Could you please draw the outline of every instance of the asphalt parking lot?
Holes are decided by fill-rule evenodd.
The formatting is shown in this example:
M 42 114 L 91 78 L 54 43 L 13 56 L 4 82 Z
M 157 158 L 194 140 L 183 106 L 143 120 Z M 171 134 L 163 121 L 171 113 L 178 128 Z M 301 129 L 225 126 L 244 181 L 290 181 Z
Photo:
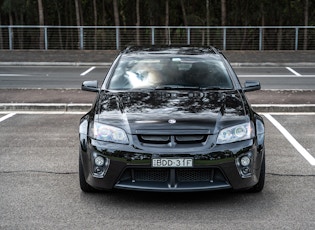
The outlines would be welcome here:
M 115 55 L 102 51 L 31 51 L 0 51 L 0 104 L 30 103 L 37 104 L 47 103 L 51 109 L 39 109 L 34 111 L 31 107 L 23 111 L 14 109 L 10 111 L 4 106 L 0 114 L 0 229 L 163 229 L 308 229 L 315 229 L 314 213 L 315 209 L 314 193 L 315 189 L 315 137 L 314 130 L 315 116 L 314 109 L 315 99 L 314 95 L 315 85 L 314 51 L 268 51 L 264 52 L 244 51 L 229 51 L 225 52 L 243 83 L 247 79 L 260 80 L 263 90 L 247 94 L 250 102 L 257 105 L 266 104 L 268 108 L 273 104 L 282 104 L 292 112 L 273 113 L 269 110 L 263 114 L 266 127 L 266 184 L 262 193 L 256 194 L 226 191 L 197 193 L 155 193 L 120 191 L 90 194 L 82 193 L 79 187 L 78 168 L 78 126 L 80 118 L 87 109 L 68 111 L 54 109 L 52 103 L 65 103 L 69 104 L 86 103 L 88 108 L 93 101 L 96 94 L 79 91 L 82 80 L 101 80 Z M 291 104 L 302 105 L 297 113 L 292 111 Z M 306 105 L 313 105 L 310 112 L 305 112 Z
M 181 193 L 179 194 L 132 192 L 119 191 L 106 193 L 92 194 L 86 194 L 81 192 L 78 181 L 78 142 L 77 135 L 78 123 L 81 113 L 33 112 L 25 113 L 9 113 L 1 112 L 0 117 L 0 150 L 0 199 L 1 203 L 0 214 L 0 229 L 149 229 L 288 229 L 315 229 L 314 217 L 315 209 L 314 189 L 315 179 L 315 137 L 313 126 L 315 119 L 315 113 L 281 114 L 264 114 L 266 126 L 266 160 L 267 170 L 265 188 L 262 193 L 254 194 L 239 192 Z M 288 135 L 279 131 L 279 124 L 293 137 L 300 146 L 296 145 Z M 272 118 L 280 124 L 272 123 Z M 307 152 L 307 158 L 302 155 Z

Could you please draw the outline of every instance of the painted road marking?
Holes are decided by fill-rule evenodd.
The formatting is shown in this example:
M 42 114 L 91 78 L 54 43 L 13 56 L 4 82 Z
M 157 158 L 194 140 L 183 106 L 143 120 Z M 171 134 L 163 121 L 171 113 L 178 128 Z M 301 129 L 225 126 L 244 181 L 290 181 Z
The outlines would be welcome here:
M 315 114 L 315 112 L 270 112 L 267 114 L 274 115 L 289 115 L 287 116 L 291 115 L 294 116 L 299 115 L 303 115 L 303 116 L 307 115 L 314 116 Z M 261 113 L 259 114 L 265 115 L 265 113 Z
M 1 77 L 22 77 L 31 76 L 33 75 L 23 74 L 0 74 Z
M 286 67 L 287 71 L 288 70 L 297 76 L 303 76 L 291 68 L 290 67 Z
M 16 111 L 15 114 L 20 114 L 24 115 L 22 114 L 39 115 L 58 115 L 63 114 L 67 115 L 72 114 L 70 115 L 74 114 L 78 114 L 80 115 L 83 114 L 81 115 L 88 113 L 86 112 L 70 111 Z M 0 111 L 0 114 L 5 114 L 8 112 L 4 112 Z
M 14 116 L 16 113 L 11 113 L 9 114 L 8 114 L 0 118 L 0 122 L 2 122 Z
M 80 74 L 80 76 L 84 76 L 96 68 L 95 66 L 94 66 L 90 68 L 84 72 Z
M 264 114 L 264 118 L 265 117 L 274 125 L 295 148 L 312 166 L 315 166 L 315 160 L 311 154 L 289 133 L 278 121 L 269 114 Z
M 295 78 L 298 76 L 294 75 L 244 75 L 238 74 L 238 77 L 241 78 Z M 314 78 L 315 76 L 315 75 L 301 75 L 298 77 L 305 78 Z

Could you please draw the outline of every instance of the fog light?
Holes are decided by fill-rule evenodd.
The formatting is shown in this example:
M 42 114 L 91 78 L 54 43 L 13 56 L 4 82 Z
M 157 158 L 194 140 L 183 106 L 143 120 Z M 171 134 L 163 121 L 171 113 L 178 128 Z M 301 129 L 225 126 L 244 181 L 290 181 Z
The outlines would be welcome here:
M 103 167 L 105 163 L 105 159 L 103 157 L 99 156 L 95 158 L 94 161 L 95 165 L 101 167 L 102 165 Z
M 241 166 L 245 167 L 249 166 L 251 160 L 250 159 L 248 156 L 243 156 L 240 160 L 240 162 Z
M 93 177 L 98 178 L 104 178 L 104 177 L 106 174 L 110 164 L 110 160 L 107 158 L 103 156 L 98 155 L 97 153 L 93 153 L 93 155 L 94 163 L 92 160 L 93 168 Z
M 242 171 L 245 175 L 246 174 L 250 173 L 250 169 L 247 167 L 246 167 L 242 169 Z
M 102 169 L 100 167 L 96 167 L 95 170 L 96 175 L 97 174 L 101 174 L 102 173 Z

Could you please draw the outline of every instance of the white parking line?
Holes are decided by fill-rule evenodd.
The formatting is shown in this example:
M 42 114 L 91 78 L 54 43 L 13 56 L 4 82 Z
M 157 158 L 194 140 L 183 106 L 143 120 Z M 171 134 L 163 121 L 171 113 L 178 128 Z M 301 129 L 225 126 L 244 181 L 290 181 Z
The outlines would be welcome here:
M 9 114 L 8 114 L 0 118 L 0 122 L 2 122 L 9 118 L 10 118 L 16 114 L 17 113 L 11 113 Z
M 283 115 L 290 116 L 290 115 L 292 116 L 301 115 L 305 116 L 306 115 L 314 116 L 315 114 L 315 112 L 270 112 L 267 114 L 274 115 Z M 265 115 L 265 113 L 260 113 L 263 115 Z
M 300 144 L 297 141 L 280 123 L 269 114 L 264 114 L 264 118 L 265 117 L 281 132 L 284 136 L 296 149 L 312 166 L 315 166 L 315 160 L 311 154 Z
M 28 76 L 32 76 L 33 75 L 23 74 L 0 74 L 0 78 L 1 76 L 6 77 L 21 77 L 26 76 L 24 77 Z
M 297 76 L 303 76 L 291 68 L 290 67 L 286 67 L 287 71 L 288 70 Z
M 239 78 L 296 78 L 296 75 L 238 75 Z M 315 75 L 301 75 L 298 77 L 305 78 L 303 77 L 314 78 L 315 76 Z
M 295 76 L 291 74 L 292 75 L 269 75 L 263 74 L 255 75 L 241 74 L 236 75 L 240 78 L 246 77 L 249 78 L 249 77 L 252 78 L 276 78 L 274 77 L 278 78 L 282 78 L 280 77 L 287 78 L 294 78 Z M 311 77 L 314 77 L 315 75 L 313 76 Z
M 85 112 L 81 111 L 83 112 L 75 111 L 17 111 L 13 114 L 15 115 L 16 114 L 22 114 L 22 115 L 26 114 L 30 115 L 28 114 L 35 115 L 58 115 L 62 114 L 67 115 L 71 114 L 69 115 L 77 114 L 82 115 L 87 113 L 87 111 Z M 7 112 L 0 111 L 0 114 L 6 114 Z
M 90 68 L 84 72 L 80 74 L 80 76 L 84 76 L 96 68 L 95 66 L 94 66 Z

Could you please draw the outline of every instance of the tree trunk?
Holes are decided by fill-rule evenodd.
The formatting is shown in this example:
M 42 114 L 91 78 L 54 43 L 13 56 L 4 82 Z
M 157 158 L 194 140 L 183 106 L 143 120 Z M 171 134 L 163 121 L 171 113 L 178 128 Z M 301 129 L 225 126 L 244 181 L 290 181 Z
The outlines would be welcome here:
M 165 26 L 169 26 L 169 0 L 166 0 L 165 3 Z M 169 28 L 166 28 L 165 31 L 165 38 L 166 44 L 169 44 L 170 46 L 171 42 L 170 37 L 170 33 Z
M 222 26 L 226 26 L 226 20 L 227 22 L 226 18 L 227 14 L 226 16 L 226 0 L 221 0 L 221 24 Z
M 309 0 L 305 0 L 304 13 L 304 25 L 307 26 L 308 26 L 309 13 L 308 9 L 309 11 Z M 308 42 L 308 31 L 306 27 L 304 30 L 304 36 L 303 49 L 306 50 L 307 50 Z
M 105 4 L 106 6 L 105 1 L 103 1 L 102 4 L 102 24 L 101 22 L 102 26 L 107 25 L 106 18 L 106 8 Z
M 81 26 L 80 14 L 79 5 L 79 0 L 75 0 L 75 5 L 76 19 L 76 24 L 77 26 Z
M 44 26 L 44 18 L 43 7 L 42 0 L 38 0 L 38 6 L 39 20 L 39 24 L 40 26 Z M 40 28 L 40 41 L 39 39 L 40 47 L 38 48 L 43 49 L 45 48 L 44 39 L 44 28 Z
M 97 15 L 97 11 L 96 0 L 93 0 L 93 4 L 94 18 L 94 26 L 97 26 L 97 22 L 98 20 Z M 94 34 L 94 48 L 96 51 L 97 47 L 97 30 L 95 27 Z
M 114 15 L 115 26 L 119 26 L 120 25 L 119 16 L 118 4 L 117 0 L 113 0 Z
M 265 13 L 264 4 L 265 3 L 261 2 L 261 26 L 265 26 Z M 264 29 L 262 29 L 262 36 L 261 34 L 262 40 L 261 49 L 264 50 Z
M 61 19 L 60 8 L 57 2 L 58 1 L 54 1 L 56 9 L 55 7 L 55 9 L 57 13 L 58 21 L 58 25 L 61 26 Z M 59 40 L 59 46 L 62 48 L 60 49 L 64 49 L 63 44 L 63 42 L 61 29 L 59 26 L 58 30 Z
M 140 45 L 140 34 L 138 26 L 140 26 L 140 11 L 139 6 L 140 0 L 136 0 L 136 27 L 137 25 L 136 32 L 136 41 L 137 45 Z
M 76 23 L 78 27 L 80 26 L 81 26 L 80 12 L 79 1 L 81 0 L 75 0 L 75 4 L 76 18 Z M 81 40 L 80 35 L 80 29 L 78 28 L 78 45 L 80 48 L 80 38 Z
M 187 17 L 185 7 L 184 0 L 180 0 L 181 6 L 183 17 L 184 25 L 187 26 L 188 26 Z
M 120 24 L 119 15 L 118 4 L 117 0 L 113 0 L 114 16 L 115 26 L 119 26 Z M 118 41 L 118 44 L 116 44 L 117 50 L 120 46 L 120 41 Z M 119 29 L 118 32 L 116 29 L 116 33 L 119 33 Z
M 206 24 L 207 28 L 209 26 L 210 22 L 209 19 L 210 21 L 209 6 L 209 0 L 206 0 Z M 210 29 L 208 28 L 206 30 L 207 42 L 208 47 L 210 44 Z

